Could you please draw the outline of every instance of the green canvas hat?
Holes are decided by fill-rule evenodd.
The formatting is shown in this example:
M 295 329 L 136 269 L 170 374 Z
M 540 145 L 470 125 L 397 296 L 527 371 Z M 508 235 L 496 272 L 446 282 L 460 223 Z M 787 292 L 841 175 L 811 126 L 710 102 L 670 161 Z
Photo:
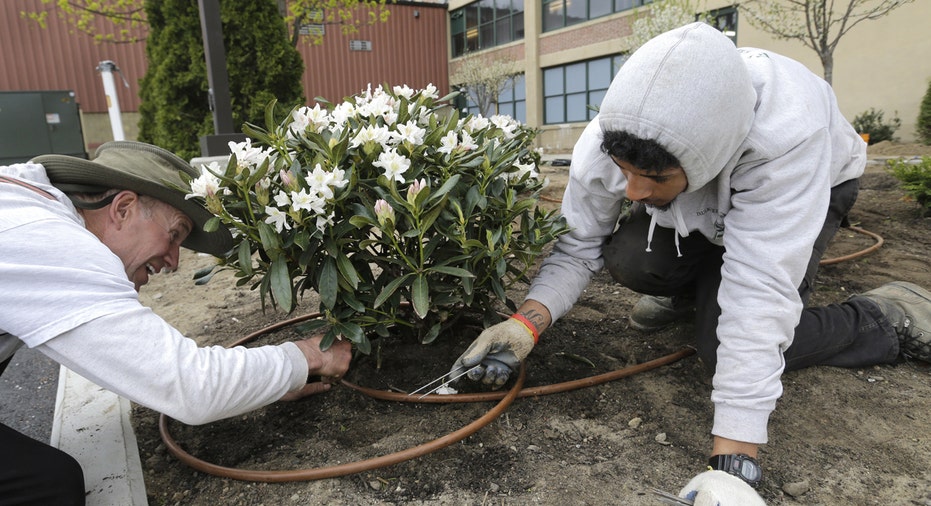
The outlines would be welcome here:
M 112 141 L 103 144 L 98 148 L 92 161 L 70 156 L 52 154 L 35 157 L 31 162 L 43 165 L 52 184 L 65 192 L 74 191 L 94 192 L 110 189 L 130 190 L 156 199 L 168 204 L 186 214 L 194 223 L 191 233 L 181 245 L 187 248 L 221 257 L 232 248 L 232 238 L 229 230 L 222 226 L 213 232 L 204 232 L 204 224 L 214 216 L 197 201 L 185 199 L 185 194 L 174 187 L 188 187 L 178 173 L 182 171 L 196 178 L 200 175 L 191 165 L 172 153 L 156 146 L 134 141 Z

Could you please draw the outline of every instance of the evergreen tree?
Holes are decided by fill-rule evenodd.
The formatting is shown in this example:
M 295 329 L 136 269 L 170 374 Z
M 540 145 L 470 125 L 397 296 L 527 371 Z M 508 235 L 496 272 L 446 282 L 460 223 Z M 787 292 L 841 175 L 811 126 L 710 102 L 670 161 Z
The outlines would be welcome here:
M 139 139 L 168 149 L 187 159 L 200 155 L 199 137 L 214 134 L 213 119 L 208 102 L 208 81 L 197 0 L 147 0 L 145 7 L 149 30 L 146 46 L 148 69 L 141 82 L 140 128 Z M 220 5 L 234 126 L 248 122 L 264 125 L 264 108 L 272 98 L 277 98 L 285 110 L 304 102 L 302 87 L 303 62 L 297 50 L 290 44 L 285 26 L 275 0 L 223 0 Z
M 931 145 L 931 80 L 929 80 L 929 85 L 921 104 L 918 117 L 916 124 L 917 134 L 922 143 L 927 145 Z

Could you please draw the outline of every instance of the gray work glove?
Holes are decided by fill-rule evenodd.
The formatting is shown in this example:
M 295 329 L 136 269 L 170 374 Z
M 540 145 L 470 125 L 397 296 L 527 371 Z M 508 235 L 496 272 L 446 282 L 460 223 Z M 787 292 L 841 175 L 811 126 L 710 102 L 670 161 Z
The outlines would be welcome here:
M 692 479 L 679 493 L 679 497 L 693 500 L 694 506 L 765 506 L 765 502 L 751 486 L 741 479 L 726 472 L 718 470 L 710 470 L 701 473 Z
M 525 324 L 513 318 L 509 319 L 486 329 L 475 339 L 469 347 L 455 362 L 449 373 L 449 378 L 454 378 L 477 365 L 479 366 L 465 375 L 472 381 L 481 381 L 485 384 L 492 385 L 496 389 L 504 385 L 514 371 L 518 370 L 520 365 L 535 345 L 533 334 Z

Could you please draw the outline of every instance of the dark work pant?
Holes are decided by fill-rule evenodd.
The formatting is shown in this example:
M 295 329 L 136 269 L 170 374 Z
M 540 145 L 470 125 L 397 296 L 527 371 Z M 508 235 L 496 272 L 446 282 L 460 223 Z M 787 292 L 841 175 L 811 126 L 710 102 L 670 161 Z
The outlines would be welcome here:
M 0 423 L 0 506 L 25 505 L 45 506 L 50 505 L 85 505 L 85 493 L 83 473 L 79 463 L 71 456 L 55 448 L 26 436 Z
M 618 229 L 604 249 L 605 265 L 615 280 L 634 291 L 655 296 L 681 296 L 696 300 L 696 345 L 699 356 L 712 372 L 716 363 L 717 337 L 717 322 L 721 311 L 717 299 L 724 248 L 714 244 L 697 232 L 680 238 L 681 257 L 677 257 L 673 230 L 657 227 L 651 245 L 652 252 L 645 252 L 650 217 L 643 206 L 635 203 L 630 214 L 622 220 Z M 823 307 L 807 307 L 803 311 L 791 345 L 784 354 L 787 371 L 817 365 L 860 367 L 894 361 L 898 355 L 899 343 L 894 328 L 883 316 L 877 304 L 863 297 L 853 297 L 844 302 Z M 832 188 L 828 212 L 821 232 L 814 245 L 805 276 L 798 290 L 804 304 L 809 300 L 821 258 L 828 245 L 856 200 L 859 184 L 858 180 L 851 180 Z

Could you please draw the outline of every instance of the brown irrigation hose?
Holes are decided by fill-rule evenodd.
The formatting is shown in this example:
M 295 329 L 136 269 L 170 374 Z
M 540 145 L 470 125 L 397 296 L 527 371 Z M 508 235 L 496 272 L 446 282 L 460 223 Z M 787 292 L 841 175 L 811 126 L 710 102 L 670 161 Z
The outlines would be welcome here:
M 821 260 L 819 265 L 827 265 L 834 264 L 864 256 L 880 248 L 884 244 L 884 239 L 879 235 L 856 226 L 849 226 L 848 228 L 853 231 L 873 238 L 876 242 L 872 245 L 860 251 L 850 254 L 838 257 Z
M 470 436 L 499 416 L 513 401 L 521 390 L 526 376 L 526 368 L 522 366 L 515 384 L 496 406 L 474 421 L 456 431 L 429 442 L 397 452 L 369 459 L 332 466 L 294 470 L 248 470 L 226 467 L 206 462 L 187 453 L 172 439 L 168 429 L 168 417 L 163 414 L 160 418 L 159 429 L 168 450 L 177 458 L 192 468 L 212 475 L 240 480 L 266 482 L 308 481 L 349 475 L 388 466 L 416 458 L 446 447 Z
M 421 445 L 380 457 L 333 466 L 293 470 L 247 470 L 222 466 L 204 461 L 184 451 L 171 436 L 168 425 L 169 419 L 165 414 L 160 414 L 159 425 L 160 435 L 170 453 L 193 469 L 217 476 L 248 481 L 268 482 L 309 481 L 348 475 L 388 466 L 416 458 L 438 450 L 462 440 L 478 431 L 496 418 L 518 397 L 548 395 L 601 384 L 649 370 L 671 363 L 691 355 L 695 352 L 691 347 L 654 360 L 595 376 L 561 383 L 523 389 L 526 372 L 523 363 L 516 384 L 507 392 L 490 392 L 471 394 L 439 395 L 428 395 L 422 398 L 394 392 L 377 390 L 359 386 L 344 380 L 340 381 L 344 385 L 376 399 L 406 402 L 445 403 L 478 402 L 499 400 L 498 404 L 479 418 L 455 432 Z M 252 341 L 262 335 L 304 321 L 320 317 L 322 313 L 312 313 L 273 324 L 250 334 L 232 343 L 230 347 L 241 345 Z
M 518 398 L 547 395 L 598 385 L 650 370 L 679 360 L 695 353 L 694 348 L 684 348 L 681 350 L 653 360 L 594 376 L 565 382 L 522 389 L 518 394 Z M 483 402 L 500 399 L 504 396 L 506 392 L 487 392 L 463 394 L 443 395 L 432 394 L 423 397 L 396 392 L 373 389 L 356 385 L 344 379 L 340 382 L 346 386 L 376 399 L 400 402 L 445 403 Z

